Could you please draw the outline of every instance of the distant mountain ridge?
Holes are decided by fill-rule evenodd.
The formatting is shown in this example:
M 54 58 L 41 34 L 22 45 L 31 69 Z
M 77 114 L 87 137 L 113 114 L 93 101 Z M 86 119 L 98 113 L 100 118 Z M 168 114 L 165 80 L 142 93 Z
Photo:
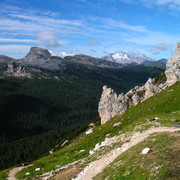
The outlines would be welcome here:
M 66 56 L 63 58 L 58 56 L 54 56 L 46 49 L 45 49 L 38 47 L 31 47 L 29 52 L 24 58 L 20 59 L 14 59 L 10 57 L 2 55 L 0 55 L 0 62 L 1 68 L 3 64 L 5 66 L 11 61 L 15 61 L 17 65 L 32 67 L 38 69 L 42 69 L 57 72 L 63 73 L 69 63 L 80 63 L 86 65 L 90 65 L 93 67 L 115 68 L 121 68 L 125 66 L 126 65 L 132 64 L 137 65 L 142 65 L 161 68 L 165 70 L 166 61 L 165 59 L 158 61 L 156 61 L 144 55 L 141 55 L 137 56 L 122 52 L 123 53 L 113 53 L 107 56 L 101 58 L 97 58 L 81 54 L 79 55 L 70 56 Z
M 38 69 L 43 69 L 53 71 L 58 71 L 62 73 L 63 73 L 63 70 L 66 69 L 66 68 L 69 63 L 69 62 L 74 63 L 79 63 L 93 66 L 100 67 L 118 68 L 122 68 L 124 66 L 120 64 L 119 63 L 107 61 L 99 58 L 89 57 L 91 56 L 83 55 L 67 56 L 63 58 L 58 56 L 52 56 L 51 54 L 48 50 L 38 47 L 31 47 L 29 53 L 23 58 L 18 60 L 7 56 L 0 55 L 0 64 L 7 64 L 11 61 L 15 61 L 18 64 L 24 66 L 32 67 Z
M 106 56 L 105 56 L 101 58 L 109 61 L 120 63 L 123 64 L 141 64 L 145 61 L 147 61 L 151 62 L 155 61 L 155 60 L 142 54 L 143 55 L 135 55 L 128 53 L 124 52 L 121 52 L 117 53 L 112 53 Z

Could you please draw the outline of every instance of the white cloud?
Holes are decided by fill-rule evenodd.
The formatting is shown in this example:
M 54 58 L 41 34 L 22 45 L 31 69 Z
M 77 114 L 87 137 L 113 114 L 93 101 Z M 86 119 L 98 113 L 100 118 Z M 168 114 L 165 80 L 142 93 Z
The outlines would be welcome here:
M 156 55 L 161 53 L 167 51 L 174 49 L 174 46 L 172 45 L 167 44 L 163 43 L 159 43 L 159 44 L 152 45 L 152 48 L 147 51 L 150 52 L 152 54 Z
M 125 22 L 115 20 L 111 18 L 105 18 L 91 17 L 92 19 L 101 21 L 103 24 L 103 26 L 102 27 L 110 29 L 111 28 L 120 28 L 128 30 L 137 32 L 141 32 L 145 33 L 149 32 L 145 26 L 137 25 L 132 25 Z
M 140 32 L 148 32 L 148 30 L 143 26 L 135 26 L 124 23 L 119 22 L 118 24 L 117 22 L 117 26 L 121 28 L 123 28 L 129 30 Z
M 11 32 L 15 32 L 20 35 L 31 35 L 36 34 L 43 31 L 55 31 L 59 33 L 71 33 L 75 34 L 78 33 L 78 35 L 81 31 L 81 27 L 84 26 L 80 20 L 68 20 L 60 18 L 52 12 L 47 12 L 31 9 L 26 10 L 26 9 L 19 8 L 15 6 L 3 6 L 1 7 L 0 18 L 0 27 L 1 35 L 5 34 L 8 32 L 13 33 Z
M 167 44 L 163 43 L 160 43 L 158 44 L 153 45 L 153 48 L 158 49 L 162 51 L 170 50 L 171 49 L 175 47 L 172 45 Z
M 94 49 L 90 49 L 88 50 L 94 53 L 98 52 Z
M 16 42 L 21 43 L 37 43 L 37 40 L 27 39 L 14 39 L 4 38 L 0 38 L 0 43 L 3 42 L 7 43 L 8 42 L 12 42 L 12 43 Z
M 63 51 L 64 52 L 60 52 L 60 56 L 63 57 L 69 56 L 73 56 L 74 54 Z
M 42 32 L 36 35 L 37 39 L 40 43 L 42 45 L 46 45 L 44 46 L 55 48 L 59 46 L 59 43 L 57 38 L 52 32 L 48 31 L 43 31 L 45 32 Z
M 180 0 L 141 0 L 137 1 L 133 0 L 120 0 L 126 3 L 137 4 L 143 4 L 144 6 L 152 8 L 153 7 L 160 7 L 167 8 L 171 10 L 180 10 Z
M 52 56 L 58 56 L 54 51 L 50 50 L 48 50 Z
M 124 40 L 128 42 L 134 43 L 138 45 L 148 45 L 152 46 L 156 44 L 159 44 L 163 42 L 165 44 L 170 44 L 174 45 L 176 44 L 178 39 L 180 39 L 180 33 L 179 35 L 175 34 L 177 35 L 170 34 L 163 32 L 150 32 L 144 36 L 143 35 L 139 35 L 133 36 L 129 35 L 129 37 L 125 39 Z
M 11 14 L 9 14 L 10 17 L 19 18 L 24 20 L 33 21 L 37 23 L 38 21 L 38 23 L 56 27 L 60 25 L 65 25 L 78 26 L 82 26 L 82 23 L 78 20 L 69 20 L 59 19 L 51 18 L 46 16 L 42 16 L 32 15 L 31 16 L 27 15 Z
M 154 55 L 157 55 L 161 53 L 161 51 L 157 49 L 148 49 L 147 51 Z
M 91 46 L 97 45 L 101 45 L 100 41 L 96 40 L 92 40 L 88 42 L 88 45 Z

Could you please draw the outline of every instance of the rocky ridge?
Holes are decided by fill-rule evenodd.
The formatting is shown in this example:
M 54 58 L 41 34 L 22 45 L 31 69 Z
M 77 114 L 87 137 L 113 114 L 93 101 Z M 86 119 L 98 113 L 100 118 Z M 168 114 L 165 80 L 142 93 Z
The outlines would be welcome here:
M 106 86 L 103 87 L 103 91 L 101 97 L 98 108 L 99 115 L 101 118 L 101 124 L 104 124 L 109 121 L 113 117 L 122 115 L 129 107 L 135 106 L 139 103 L 160 92 L 170 86 L 174 84 L 175 82 L 180 81 L 180 43 L 177 43 L 175 54 L 167 61 L 165 74 L 166 75 L 162 74 L 157 77 L 153 79 L 149 78 L 145 85 L 141 86 L 142 87 L 136 86 L 136 87 L 132 89 L 124 95 L 123 93 L 119 95 L 116 94 L 113 89 L 109 88 Z

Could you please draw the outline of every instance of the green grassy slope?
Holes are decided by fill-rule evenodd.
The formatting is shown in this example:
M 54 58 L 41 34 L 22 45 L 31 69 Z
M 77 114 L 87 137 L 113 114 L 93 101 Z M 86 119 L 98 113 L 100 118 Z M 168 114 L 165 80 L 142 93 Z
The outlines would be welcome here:
M 107 134 L 111 133 L 111 136 L 118 135 L 125 133 L 127 134 L 136 131 L 142 131 L 151 127 L 152 126 L 171 126 L 178 123 L 180 120 L 180 105 L 179 101 L 180 93 L 180 83 L 176 83 L 176 84 L 156 95 L 134 107 L 128 110 L 123 116 L 114 118 L 106 124 L 101 126 L 97 126 L 92 134 L 85 136 L 83 132 L 77 139 L 68 146 L 59 150 L 51 155 L 42 158 L 34 162 L 33 161 L 33 166 L 23 170 L 16 175 L 20 179 L 31 179 L 43 173 L 56 169 L 57 164 L 62 166 L 80 159 L 83 158 L 88 157 L 90 149 L 94 148 L 95 144 L 100 142 L 104 140 Z M 92 158 L 87 158 L 86 163 L 94 159 L 102 153 L 100 152 L 90 157 Z M 122 122 L 122 125 L 117 127 L 113 127 L 114 122 Z M 34 171 L 38 166 L 42 170 L 37 172 Z M 159 119 L 155 121 L 151 121 L 154 117 L 158 117 Z M 25 172 L 30 172 L 30 176 L 25 176 Z M 104 149 L 106 151 L 114 147 L 108 147 Z M 80 150 L 85 150 L 85 151 L 80 153 Z M 158 138 L 162 138 L 157 136 L 157 141 L 159 141 Z
M 161 133 L 163 134 L 153 135 L 149 138 L 143 142 L 133 147 L 121 155 L 98 175 L 93 180 L 101 180 L 105 179 L 116 180 L 148 180 L 146 179 L 152 180 L 173 179 L 175 180 L 180 178 L 179 169 L 179 164 L 180 166 L 179 160 L 180 140 L 180 133 Z M 141 151 L 147 147 L 151 147 L 151 152 L 145 155 L 141 154 Z

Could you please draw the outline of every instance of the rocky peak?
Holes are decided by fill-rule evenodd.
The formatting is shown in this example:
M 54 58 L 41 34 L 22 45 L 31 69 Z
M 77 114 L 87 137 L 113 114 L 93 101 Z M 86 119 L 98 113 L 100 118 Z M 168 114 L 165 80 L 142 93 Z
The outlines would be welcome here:
M 169 86 L 173 84 L 177 81 L 180 81 L 180 43 L 177 43 L 176 48 L 176 50 L 173 56 L 171 57 L 173 58 L 168 59 L 166 66 L 166 70 L 165 73 L 167 78 L 167 82 L 168 86 Z
M 32 47 L 31 46 L 30 51 L 25 57 L 25 58 L 32 59 L 44 59 L 45 60 L 51 58 L 51 55 L 49 51 L 45 49 L 38 47 Z
M 45 49 L 37 47 L 31 47 L 31 48 L 28 54 L 20 61 L 24 64 L 32 67 L 45 69 L 54 71 L 61 70 L 62 62 L 62 58 L 53 56 L 52 57 L 49 51 Z
M 174 84 L 175 82 L 180 81 L 180 43 L 178 43 L 176 47 L 176 51 L 172 58 L 171 58 L 167 61 L 166 70 L 165 72 L 166 78 L 162 79 L 160 79 L 160 83 L 158 82 L 158 78 L 154 78 L 154 79 L 149 78 L 147 82 L 143 86 L 139 87 L 137 86 L 124 95 L 125 94 L 121 94 L 118 96 L 114 91 L 114 90 L 105 86 L 104 85 L 102 95 L 98 107 L 98 111 L 101 118 L 101 124 L 103 124 L 109 121 L 112 117 L 121 115 L 126 111 L 128 107 L 136 106 L 139 103 L 143 101 L 160 92 L 166 88 Z

